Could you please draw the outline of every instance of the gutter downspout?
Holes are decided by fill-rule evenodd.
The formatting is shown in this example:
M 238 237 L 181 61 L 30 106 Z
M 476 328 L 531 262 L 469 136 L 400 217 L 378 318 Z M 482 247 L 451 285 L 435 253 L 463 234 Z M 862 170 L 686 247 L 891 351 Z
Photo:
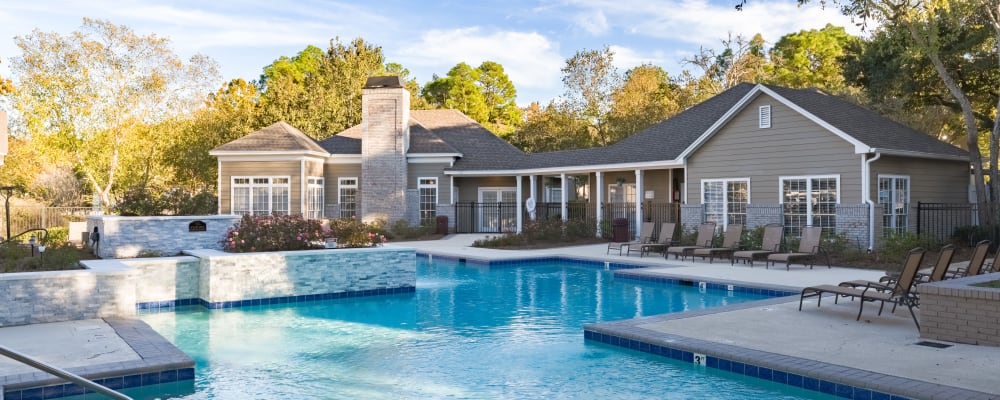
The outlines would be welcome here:
M 868 251 L 869 253 L 874 250 L 875 234 L 875 217 L 874 212 L 875 208 L 875 204 L 871 199 L 871 182 L 870 184 L 871 163 L 877 160 L 881 157 L 881 153 L 876 151 L 874 157 L 866 160 L 867 154 L 862 154 L 862 186 L 863 200 L 869 207 L 869 236 Z

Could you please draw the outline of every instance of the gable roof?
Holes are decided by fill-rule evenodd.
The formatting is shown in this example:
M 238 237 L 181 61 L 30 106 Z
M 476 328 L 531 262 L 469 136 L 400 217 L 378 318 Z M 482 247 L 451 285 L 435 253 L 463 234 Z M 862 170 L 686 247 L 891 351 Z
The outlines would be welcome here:
M 224 153 L 257 152 L 263 151 L 294 152 L 308 152 L 327 153 L 315 140 L 283 121 L 280 121 L 269 126 L 227 143 L 221 145 L 211 150 L 210 154 Z
M 508 142 L 498 137 L 490 131 L 458 110 L 413 110 L 410 117 L 417 121 L 421 127 L 440 139 L 442 144 L 449 146 L 461 154 L 461 158 L 457 160 L 450 170 L 483 170 L 514 169 L 523 167 L 526 157 L 525 153 Z M 411 127 L 411 152 L 415 147 L 413 131 Z

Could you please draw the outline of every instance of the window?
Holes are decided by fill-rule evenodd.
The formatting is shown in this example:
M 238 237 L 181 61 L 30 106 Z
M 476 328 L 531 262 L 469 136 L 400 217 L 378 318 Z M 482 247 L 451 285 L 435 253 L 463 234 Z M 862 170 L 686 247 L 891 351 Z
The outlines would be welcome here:
M 305 214 L 308 219 L 321 219 L 324 215 L 324 179 L 320 177 L 309 177 L 307 182 L 307 211 Z
M 909 194 L 909 176 L 878 175 L 878 203 L 882 206 L 883 214 L 883 225 L 885 234 L 906 232 L 908 224 Z
M 634 203 L 636 200 L 636 187 L 634 183 L 620 183 L 616 184 L 608 184 L 608 203 Z
M 724 227 L 730 224 L 739 224 L 746 225 L 746 209 L 749 202 L 749 179 L 713 179 L 702 181 L 702 202 L 705 206 L 706 220 L 720 225 Z
M 759 128 L 771 128 L 771 110 L 770 105 L 759 106 Z
M 804 177 L 781 177 L 781 195 L 784 211 L 784 223 L 790 235 L 800 235 L 801 228 L 807 226 L 817 226 L 832 230 L 836 225 L 836 207 L 839 202 L 839 176 L 808 176 Z
M 419 204 L 419 212 L 421 225 L 430 226 L 435 222 L 436 212 L 436 206 L 438 202 L 438 182 L 437 178 L 418 178 Z
M 231 202 L 233 214 L 272 215 L 285 215 L 289 214 L 290 192 L 290 179 L 286 177 L 233 177 L 231 190 L 232 196 Z
M 358 178 L 339 178 L 338 187 L 340 210 L 340 218 L 357 218 L 357 208 Z

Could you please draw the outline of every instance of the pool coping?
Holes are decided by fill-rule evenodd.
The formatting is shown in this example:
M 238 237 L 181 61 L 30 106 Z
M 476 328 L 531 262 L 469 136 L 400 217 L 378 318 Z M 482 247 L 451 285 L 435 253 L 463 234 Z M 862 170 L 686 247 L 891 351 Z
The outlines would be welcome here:
M 65 369 L 70 372 L 92 380 L 113 390 L 189 380 L 193 382 L 195 361 L 180 350 L 140 319 L 106 318 L 104 320 L 115 332 L 141 359 L 136 360 L 106 363 Z M 94 392 L 44 372 L 38 371 L 0 377 L 0 384 L 4 400 L 50 399 Z
M 584 339 L 686 362 L 694 363 L 696 355 L 705 357 L 699 365 L 840 397 L 865 400 L 884 399 L 901 400 L 907 398 L 948 399 L 998 399 L 997 395 L 978 391 L 876 372 L 799 357 L 791 356 L 646 329 L 642 325 L 709 315 L 764 306 L 787 303 L 800 293 L 800 288 L 676 274 L 643 274 L 643 268 L 663 268 L 663 265 L 645 264 L 641 262 L 610 262 L 599 258 L 553 255 L 537 257 L 516 257 L 495 259 L 437 254 L 431 251 L 418 251 L 417 256 L 457 260 L 489 266 L 551 261 L 566 261 L 603 263 L 606 269 L 612 269 L 616 278 L 668 284 L 676 284 L 726 290 L 754 293 L 768 293 L 777 297 L 711 308 L 584 325 Z

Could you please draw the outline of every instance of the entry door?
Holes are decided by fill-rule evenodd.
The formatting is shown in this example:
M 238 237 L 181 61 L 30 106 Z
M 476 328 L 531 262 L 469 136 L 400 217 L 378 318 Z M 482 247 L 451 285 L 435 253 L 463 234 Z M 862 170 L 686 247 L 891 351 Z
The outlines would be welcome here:
M 480 209 L 479 213 L 480 227 L 481 232 L 502 232 L 513 231 L 516 227 L 516 206 L 517 208 L 516 188 L 503 187 L 479 188 L 479 197 Z

